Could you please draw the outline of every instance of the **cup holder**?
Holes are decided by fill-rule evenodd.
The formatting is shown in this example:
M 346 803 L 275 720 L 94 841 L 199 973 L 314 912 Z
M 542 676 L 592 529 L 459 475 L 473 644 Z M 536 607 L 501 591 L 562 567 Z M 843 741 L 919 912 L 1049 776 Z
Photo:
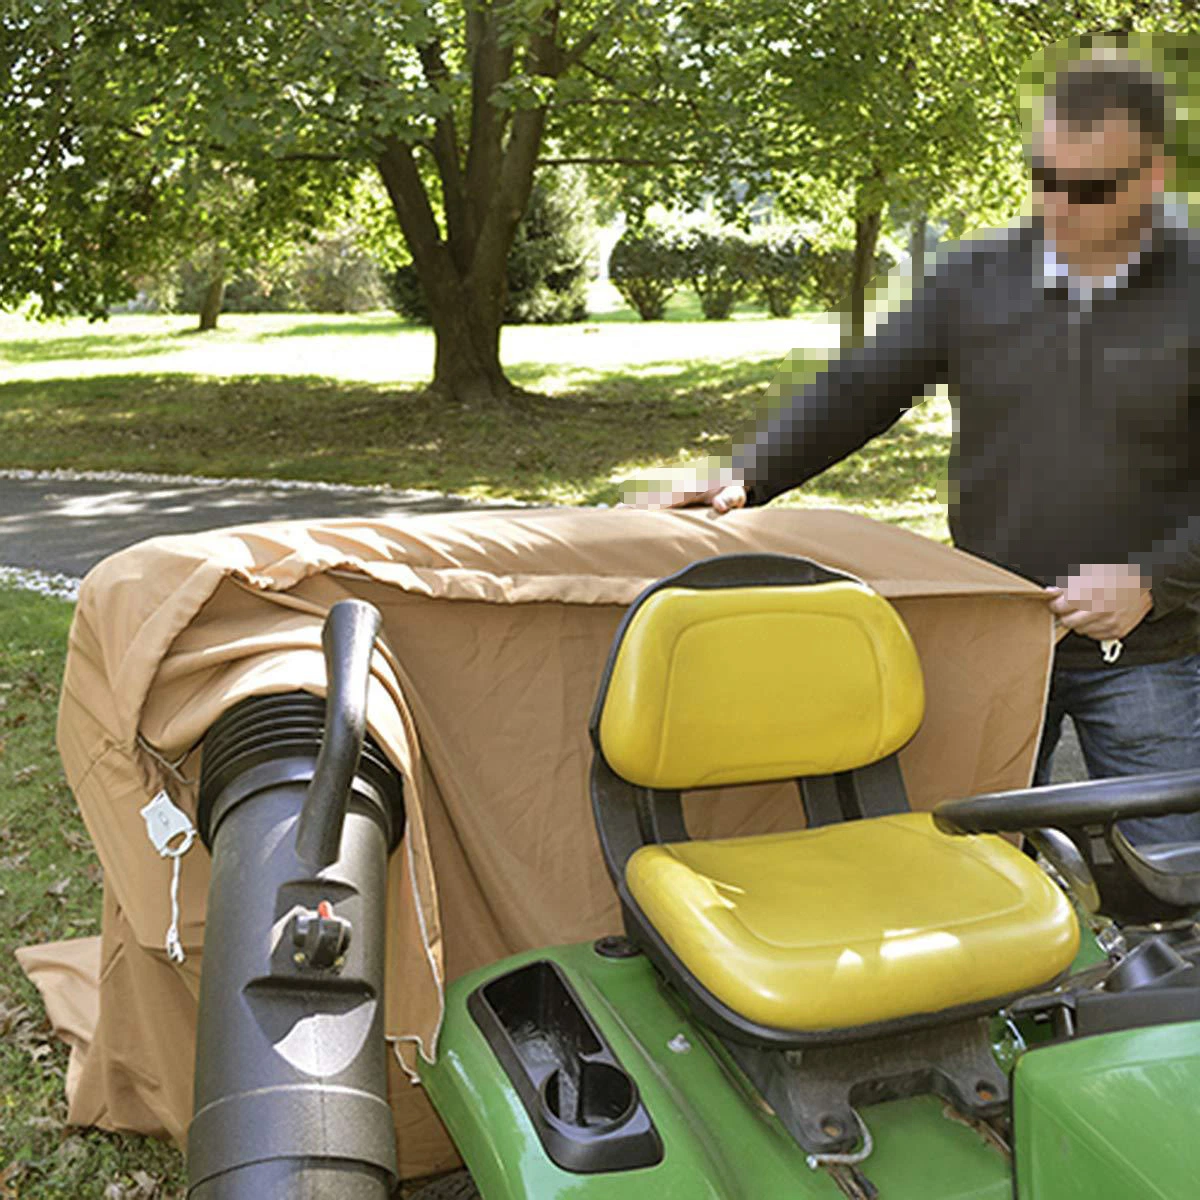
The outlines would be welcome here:
M 631 1116 L 637 1102 L 632 1082 L 623 1070 L 602 1062 L 581 1061 L 577 1078 L 571 1072 L 560 1068 L 548 1075 L 543 1084 L 543 1104 L 552 1116 L 565 1124 L 597 1131 L 617 1125 Z
M 564 1170 L 581 1173 L 609 1172 L 652 1167 L 663 1160 L 663 1145 L 636 1084 L 598 1028 L 563 970 L 550 960 L 535 960 L 504 972 L 478 987 L 467 999 L 468 1010 L 504 1070 L 549 1159 Z

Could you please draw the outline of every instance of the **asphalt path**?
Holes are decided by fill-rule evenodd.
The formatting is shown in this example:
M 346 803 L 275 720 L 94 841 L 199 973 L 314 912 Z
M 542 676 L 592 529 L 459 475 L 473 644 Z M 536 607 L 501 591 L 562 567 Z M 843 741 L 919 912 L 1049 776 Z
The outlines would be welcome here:
M 478 506 L 462 498 L 427 492 L 261 482 L 43 472 L 0 472 L 0 566 L 79 579 L 100 560 L 127 546 L 157 535 L 186 533 L 268 520 L 411 515 L 456 511 Z M 1078 742 L 1069 720 L 1055 757 L 1054 782 L 1086 778 Z
M 163 477 L 59 477 L 43 472 L 24 478 L 0 474 L 0 565 L 80 578 L 96 563 L 123 548 L 160 534 L 180 534 L 268 520 L 380 516 L 399 513 L 413 515 L 454 511 L 476 506 L 465 499 L 424 492 L 274 484 L 257 482 L 203 481 Z

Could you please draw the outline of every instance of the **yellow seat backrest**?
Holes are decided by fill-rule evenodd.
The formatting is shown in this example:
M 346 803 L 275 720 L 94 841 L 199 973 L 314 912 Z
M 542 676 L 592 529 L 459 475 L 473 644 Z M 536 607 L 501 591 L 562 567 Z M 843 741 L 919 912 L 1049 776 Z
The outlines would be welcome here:
M 908 631 L 891 604 L 864 585 L 848 580 L 812 584 L 699 588 L 667 586 L 653 593 L 631 613 L 602 689 L 597 734 L 600 749 L 614 773 L 641 787 L 681 790 L 837 773 L 874 763 L 902 747 L 918 729 L 925 708 L 921 668 Z

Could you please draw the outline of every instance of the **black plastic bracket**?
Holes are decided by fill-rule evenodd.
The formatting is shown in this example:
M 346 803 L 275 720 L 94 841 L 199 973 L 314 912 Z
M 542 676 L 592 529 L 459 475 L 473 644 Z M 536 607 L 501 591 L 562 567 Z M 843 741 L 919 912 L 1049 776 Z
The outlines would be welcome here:
M 987 1017 L 946 1026 L 862 1042 L 785 1051 L 727 1041 L 723 1045 L 773 1109 L 785 1127 L 809 1154 L 845 1153 L 854 1147 L 860 1126 L 855 1107 L 922 1094 L 937 1094 L 959 1112 L 974 1119 L 994 1119 L 1005 1114 L 1009 1093 L 1008 1080 L 993 1056 Z

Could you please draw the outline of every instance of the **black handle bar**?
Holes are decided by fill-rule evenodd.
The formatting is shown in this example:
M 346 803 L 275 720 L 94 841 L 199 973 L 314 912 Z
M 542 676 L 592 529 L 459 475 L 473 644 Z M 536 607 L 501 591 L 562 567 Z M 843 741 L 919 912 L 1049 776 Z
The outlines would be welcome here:
M 325 722 L 320 751 L 297 826 L 296 855 L 319 870 L 337 861 L 350 787 L 361 757 L 366 731 L 367 701 L 373 645 L 381 624 L 380 612 L 372 605 L 358 600 L 343 600 L 331 606 L 322 633 L 327 680 Z

